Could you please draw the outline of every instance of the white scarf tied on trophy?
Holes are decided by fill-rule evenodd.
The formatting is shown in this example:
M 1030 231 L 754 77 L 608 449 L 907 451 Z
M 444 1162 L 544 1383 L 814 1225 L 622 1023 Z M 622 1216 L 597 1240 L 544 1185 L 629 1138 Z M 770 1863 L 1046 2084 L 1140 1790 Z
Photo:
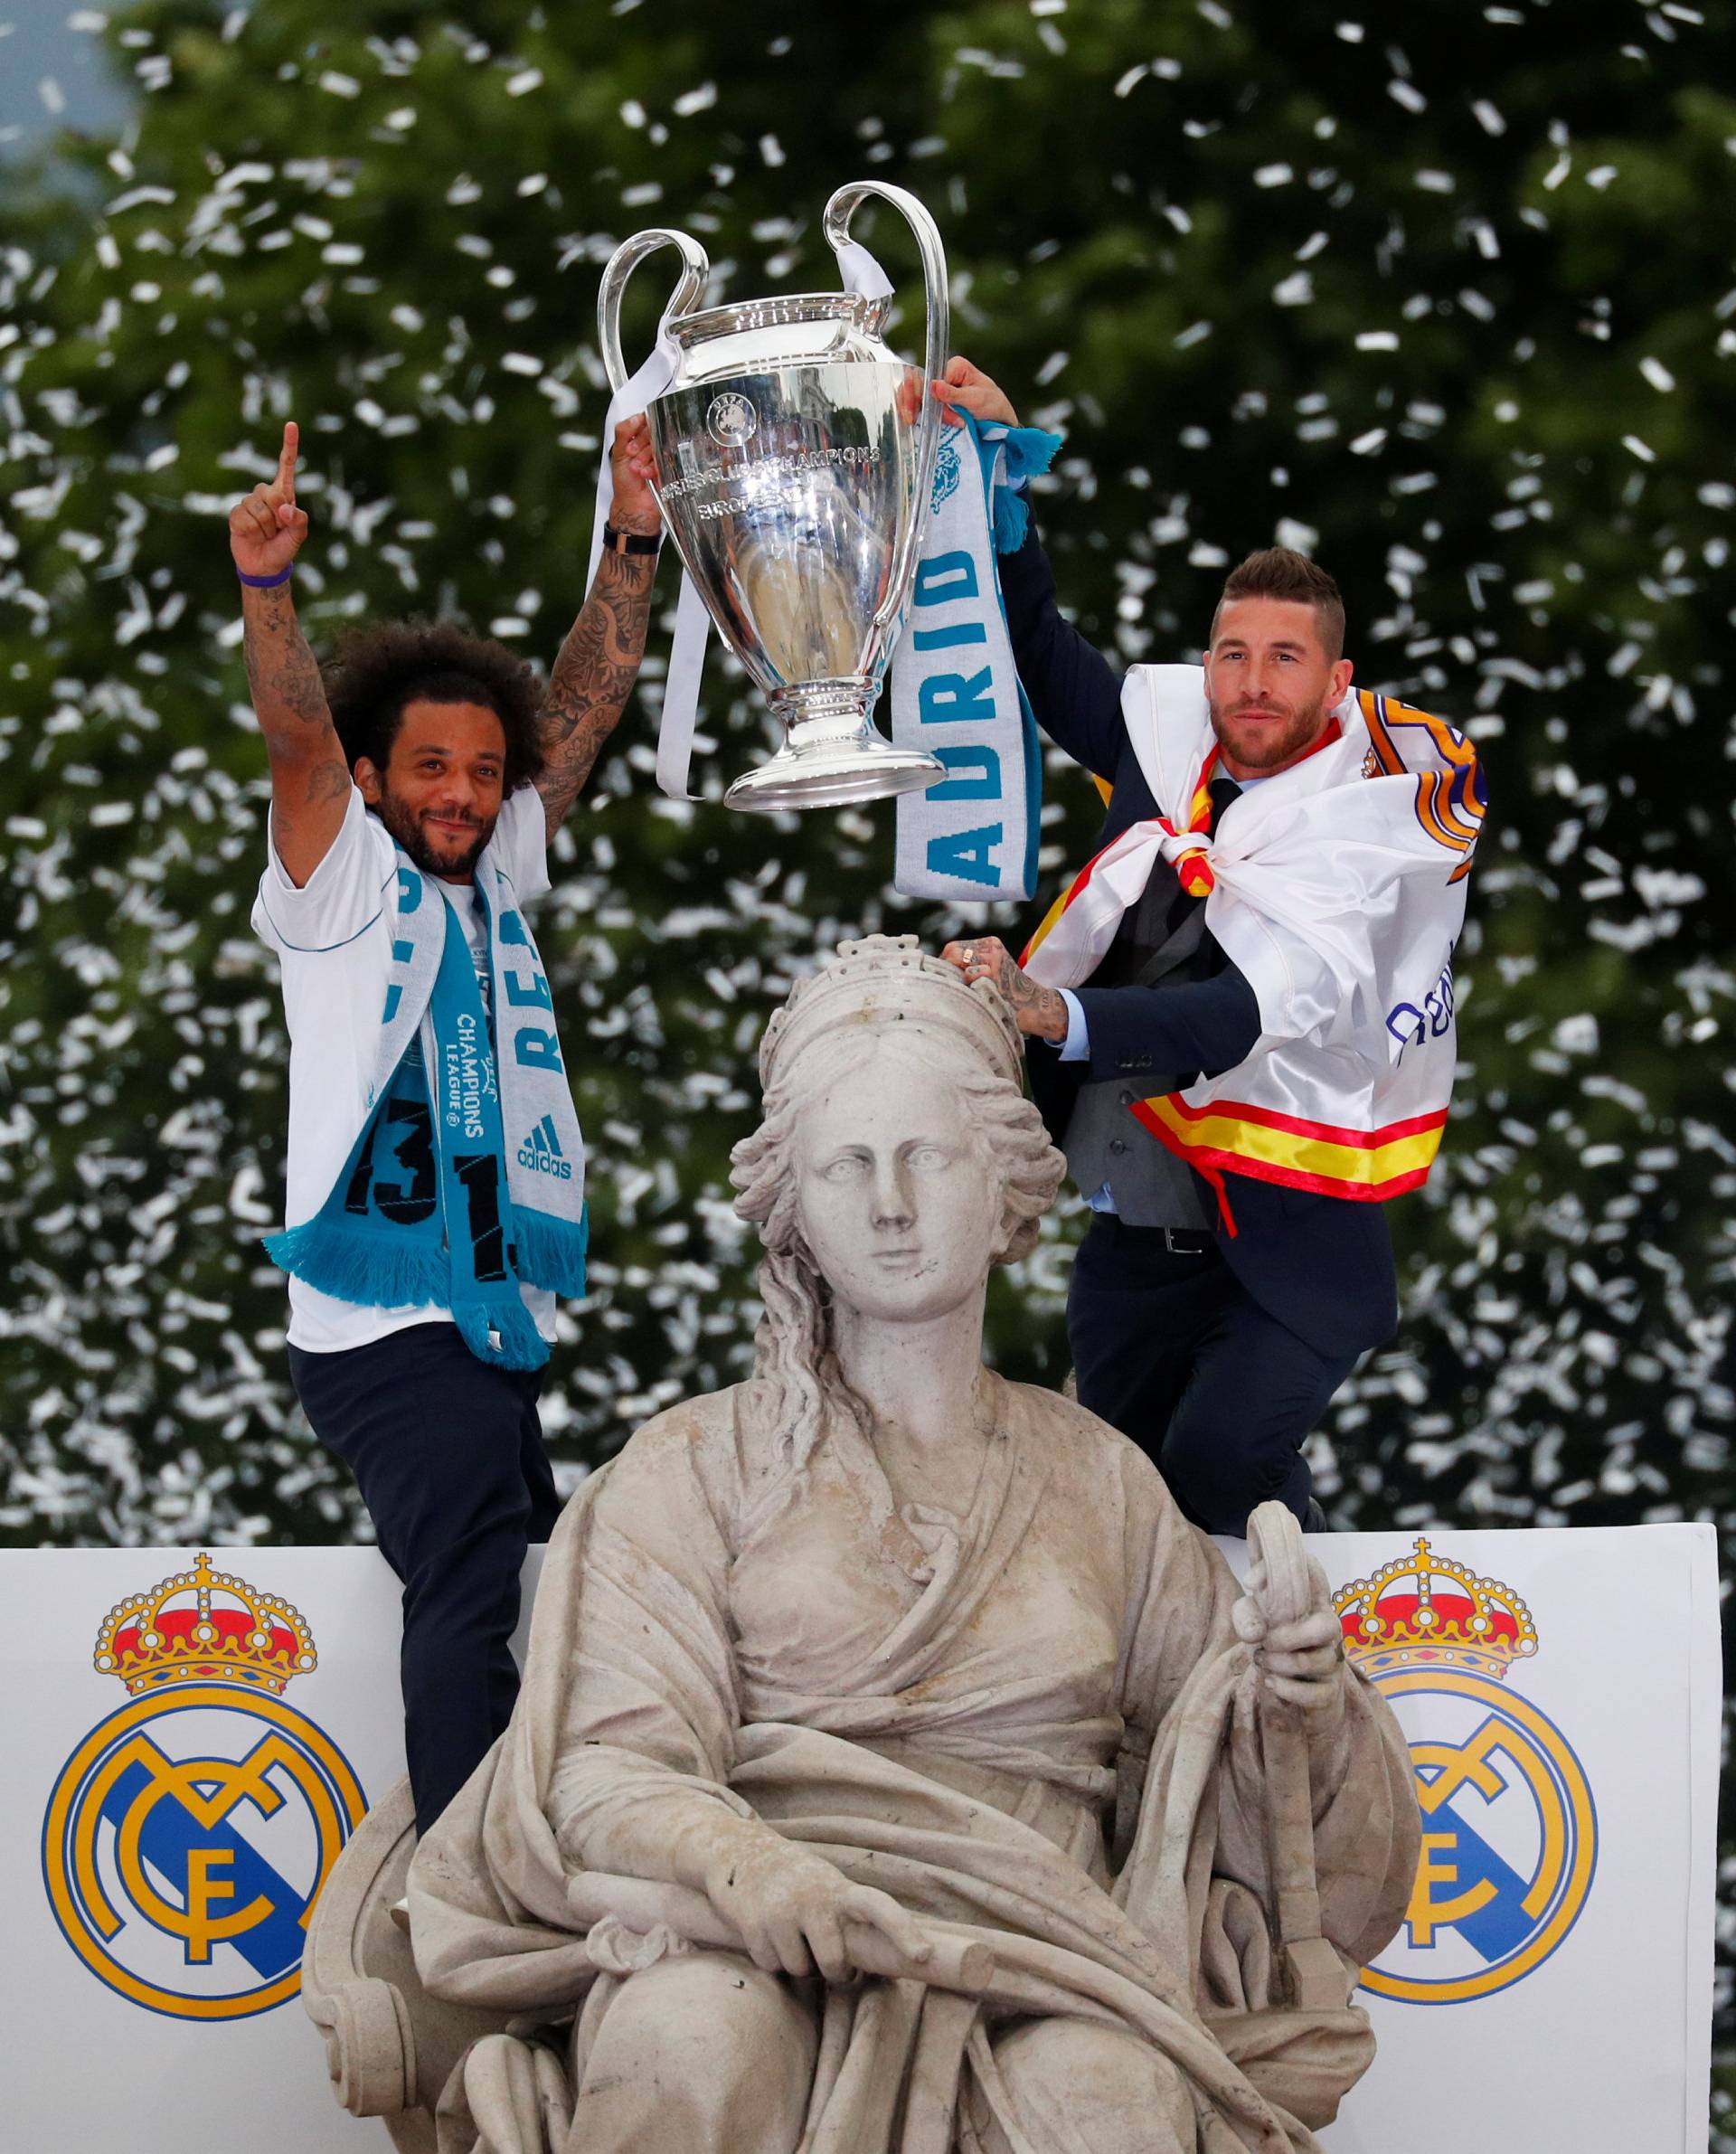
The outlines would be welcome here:
M 1034 892 L 1041 800 L 1042 754 L 1033 715 L 1018 677 L 999 583 L 997 552 L 1014 548 L 1024 536 L 1026 512 L 1012 487 L 1031 473 L 1047 468 L 1059 441 L 1053 435 L 969 419 L 942 434 L 909 604 L 892 657 L 892 734 L 897 746 L 929 750 L 947 767 L 944 780 L 898 798 L 895 885 L 906 896 L 955 902 L 1024 902 Z

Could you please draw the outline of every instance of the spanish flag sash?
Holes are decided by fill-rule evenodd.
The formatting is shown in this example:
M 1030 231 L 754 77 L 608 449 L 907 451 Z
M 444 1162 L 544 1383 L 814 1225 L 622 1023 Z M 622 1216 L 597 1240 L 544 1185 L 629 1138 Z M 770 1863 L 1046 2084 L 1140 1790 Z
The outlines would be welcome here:
M 1205 892 L 1205 925 L 1248 979 L 1260 1006 L 1261 1038 L 1237 1068 L 1132 1106 L 1137 1120 L 1220 1189 L 1228 1173 L 1358 1201 L 1384 1201 L 1425 1181 L 1447 1120 L 1457 1054 L 1451 958 L 1463 921 L 1469 864 L 1484 816 L 1486 792 L 1475 747 L 1444 722 L 1363 690 L 1347 694 L 1319 751 L 1247 793 L 1210 838 L 1208 787 L 1217 754 L 1199 667 L 1140 666 L 1128 673 L 1122 705 L 1131 741 L 1161 814 L 1127 830 L 1073 878 L 1033 939 L 1021 962 L 1044 986 L 1072 988 L 1090 978 L 1161 856 L 1174 864 L 1185 889 Z

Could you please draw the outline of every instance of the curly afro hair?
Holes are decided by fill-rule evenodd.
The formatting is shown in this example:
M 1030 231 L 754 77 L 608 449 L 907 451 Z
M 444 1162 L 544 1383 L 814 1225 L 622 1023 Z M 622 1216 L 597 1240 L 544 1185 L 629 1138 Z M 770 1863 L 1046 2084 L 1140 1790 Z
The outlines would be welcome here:
M 502 789 L 505 797 L 542 776 L 544 761 L 535 738 L 535 719 L 542 699 L 542 685 L 533 667 L 497 641 L 474 636 L 448 622 L 420 619 L 340 629 L 332 657 L 321 667 L 332 718 L 351 769 L 364 755 L 384 772 L 406 706 L 412 701 L 476 704 L 493 710 L 501 721 L 506 742 Z

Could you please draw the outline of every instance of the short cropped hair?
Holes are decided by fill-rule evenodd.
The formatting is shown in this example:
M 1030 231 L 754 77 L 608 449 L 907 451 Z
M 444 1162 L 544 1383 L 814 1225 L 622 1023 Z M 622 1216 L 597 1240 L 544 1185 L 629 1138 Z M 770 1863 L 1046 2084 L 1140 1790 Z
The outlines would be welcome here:
M 1226 604 L 1247 598 L 1265 598 L 1311 605 L 1316 611 L 1319 638 L 1330 664 L 1342 658 L 1345 638 L 1345 611 L 1335 579 L 1308 557 L 1287 547 L 1273 547 L 1250 553 L 1226 579 L 1213 619 L 1212 635 L 1215 642 L 1218 619 Z
M 447 704 L 467 703 L 491 708 L 501 721 L 505 743 L 502 793 L 507 796 L 542 775 L 545 761 L 536 742 L 535 720 L 543 697 L 540 680 L 531 666 L 496 640 L 476 637 L 448 622 L 417 619 L 340 629 L 332 656 L 321 668 L 332 718 L 351 770 L 364 756 L 384 773 L 408 704 L 420 700 Z

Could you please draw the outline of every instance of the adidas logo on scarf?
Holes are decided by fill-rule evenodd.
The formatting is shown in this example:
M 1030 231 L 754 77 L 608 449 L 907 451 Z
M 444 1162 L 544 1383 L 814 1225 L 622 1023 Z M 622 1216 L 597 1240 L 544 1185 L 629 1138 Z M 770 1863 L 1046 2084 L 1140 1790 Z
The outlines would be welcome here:
M 553 1176 L 561 1180 L 569 1180 L 572 1173 L 571 1163 L 564 1157 L 552 1115 L 546 1115 L 533 1129 L 529 1144 L 518 1152 L 518 1163 L 534 1172 Z

